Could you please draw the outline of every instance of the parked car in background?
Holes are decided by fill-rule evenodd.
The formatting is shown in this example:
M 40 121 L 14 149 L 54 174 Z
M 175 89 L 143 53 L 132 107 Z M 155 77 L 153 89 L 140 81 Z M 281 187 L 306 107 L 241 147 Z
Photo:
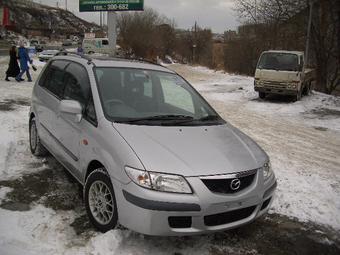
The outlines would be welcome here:
M 30 41 L 30 46 L 35 46 L 39 44 L 39 41 L 34 39 Z
M 202 96 L 186 81 L 176 73 L 164 67 L 135 60 L 130 60 L 103 58 L 93 59 L 86 56 L 56 56 L 44 68 L 33 89 L 29 123 L 29 137 L 31 152 L 37 156 L 43 156 L 48 151 L 83 185 L 85 206 L 90 220 L 98 230 L 105 232 L 115 227 L 118 223 L 130 229 L 144 234 L 169 236 L 176 235 L 188 235 L 212 232 L 233 228 L 249 223 L 267 212 L 272 202 L 276 186 L 276 179 L 272 170 L 268 156 L 255 141 L 221 118 Z
M 73 41 L 69 39 L 68 39 L 64 41 L 63 40 L 62 46 L 72 46 L 73 45 Z
M 38 57 L 41 62 L 44 62 L 49 60 L 55 56 L 59 53 L 59 50 L 46 50 L 42 51 L 42 52 L 38 54 Z
M 40 41 L 35 47 L 37 52 L 41 52 L 45 49 L 46 45 L 46 42 L 44 41 Z
M 83 50 L 84 48 L 85 54 L 101 53 L 104 54 L 109 54 L 110 52 L 109 42 L 108 38 L 92 38 L 90 39 L 84 39 L 82 45 Z
M 269 94 L 277 94 L 293 96 L 295 101 L 300 100 L 303 95 L 308 95 L 312 89 L 314 78 L 314 70 L 307 67 L 304 60 L 304 53 L 297 51 L 266 51 L 262 53 L 258 62 L 255 74 L 255 80 L 254 84 L 255 90 L 259 92 L 259 97 L 264 98 Z

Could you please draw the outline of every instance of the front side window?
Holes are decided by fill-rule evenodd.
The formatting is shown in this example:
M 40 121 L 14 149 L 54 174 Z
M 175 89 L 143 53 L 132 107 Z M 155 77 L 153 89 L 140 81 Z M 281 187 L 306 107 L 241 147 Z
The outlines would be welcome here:
M 69 62 L 60 60 L 55 60 L 57 61 L 53 61 L 47 69 L 42 77 L 43 78 L 40 85 L 44 87 L 52 93 L 59 98 L 61 98 L 63 93 L 64 87 L 64 69 Z
M 85 119 L 94 124 L 96 124 L 97 119 L 96 118 L 96 114 L 92 95 L 90 86 L 90 82 L 88 76 L 87 71 L 84 67 L 80 65 L 75 63 L 71 63 L 65 70 L 65 87 L 63 97 L 63 99 L 69 100 L 73 100 L 77 101 L 82 105 L 83 109 L 83 115 Z
M 84 106 L 85 106 L 88 100 L 89 95 L 90 91 L 90 85 L 88 77 L 87 72 L 81 65 L 73 63 L 72 63 L 66 68 L 65 73 L 65 82 L 64 99 L 75 100 L 79 102 Z
M 96 67 L 94 70 L 105 116 L 110 120 L 114 122 L 120 122 L 129 124 L 144 125 L 212 125 L 224 123 L 222 119 L 217 114 L 209 105 L 186 81 L 176 74 L 156 71 L 124 68 L 116 68 Z
M 289 53 L 283 53 L 270 52 L 262 54 L 257 67 L 259 69 L 277 70 L 284 71 L 298 71 L 299 69 L 299 62 L 298 55 Z

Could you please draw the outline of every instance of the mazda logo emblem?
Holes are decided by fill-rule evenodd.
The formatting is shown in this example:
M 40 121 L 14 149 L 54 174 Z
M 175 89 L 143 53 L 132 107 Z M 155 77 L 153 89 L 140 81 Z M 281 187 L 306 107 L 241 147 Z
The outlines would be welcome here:
M 234 191 L 239 189 L 241 184 L 241 183 L 240 179 L 233 179 L 230 184 L 230 188 Z

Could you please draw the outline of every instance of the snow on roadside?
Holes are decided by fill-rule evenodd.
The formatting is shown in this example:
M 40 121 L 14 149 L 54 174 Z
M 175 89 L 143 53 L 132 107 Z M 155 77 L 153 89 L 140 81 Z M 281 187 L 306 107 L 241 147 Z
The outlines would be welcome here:
M 185 66 L 186 70 L 184 76 L 190 80 L 200 92 L 205 93 L 206 97 L 212 100 L 217 100 L 226 103 L 240 103 L 240 107 L 244 107 L 259 114 L 272 116 L 278 118 L 285 118 L 290 121 L 299 122 L 304 125 L 312 127 L 321 127 L 333 130 L 340 131 L 340 98 L 313 91 L 312 95 L 303 97 L 301 101 L 297 102 L 292 102 L 288 100 L 280 98 L 279 100 L 274 99 L 264 100 L 258 99 L 258 93 L 254 91 L 254 79 L 250 77 L 225 73 L 221 71 L 216 71 L 200 66 L 195 67 L 189 66 Z M 334 110 L 334 115 L 327 110 Z M 174 66 L 176 70 L 182 67 Z
M 7 194 L 8 193 L 12 191 L 12 188 L 6 187 L 0 187 L 0 205 L 2 201 L 3 201 Z
M 11 179 L 16 178 L 29 171 L 26 166 L 30 163 L 40 160 L 32 156 L 29 150 L 28 139 L 28 117 L 31 93 L 32 89 L 34 83 L 24 82 L 17 83 L 12 77 L 10 82 L 2 80 L 0 82 L 0 87 L 1 91 L 0 96 L 0 165 L 0 180 Z M 37 72 L 32 72 L 33 81 L 35 80 L 39 74 L 44 64 L 39 64 Z M 7 67 L 6 65 L 0 65 L 0 73 L 4 74 Z M 0 58 L 1 63 L 5 62 L 7 58 Z

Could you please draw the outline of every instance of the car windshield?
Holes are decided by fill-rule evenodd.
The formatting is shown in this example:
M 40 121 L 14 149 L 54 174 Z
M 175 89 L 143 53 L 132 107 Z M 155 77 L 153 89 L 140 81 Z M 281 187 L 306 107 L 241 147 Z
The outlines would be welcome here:
M 164 72 L 147 70 L 123 68 L 118 68 L 96 67 L 94 70 L 105 116 L 111 121 L 115 122 L 138 125 L 167 125 L 171 126 L 184 125 L 216 125 L 224 123 L 224 122 L 202 97 L 182 78 L 175 74 Z
M 261 57 L 257 67 L 259 69 L 279 70 L 286 71 L 298 71 L 299 67 L 298 61 L 298 57 L 296 54 L 286 53 L 274 53 L 270 52 L 272 53 L 263 53 Z

